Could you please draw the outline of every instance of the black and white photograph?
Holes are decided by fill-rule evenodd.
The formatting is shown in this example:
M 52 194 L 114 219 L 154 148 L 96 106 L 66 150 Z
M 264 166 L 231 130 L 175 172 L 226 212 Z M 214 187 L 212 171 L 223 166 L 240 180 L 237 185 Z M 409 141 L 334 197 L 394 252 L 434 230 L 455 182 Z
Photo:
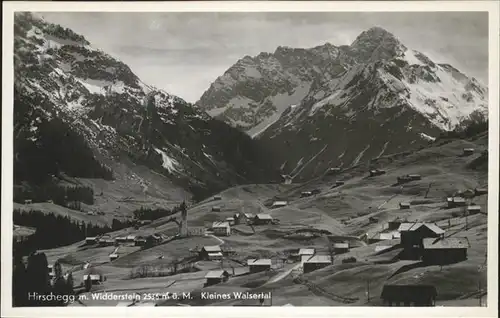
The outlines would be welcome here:
M 498 216 L 498 2 L 478 1 L 459 11 L 450 4 L 439 10 L 397 10 L 366 10 L 361 6 L 347 10 L 287 10 L 252 11 L 238 10 L 235 3 L 222 10 L 170 10 L 167 2 L 150 11 L 117 3 L 106 3 L 113 9 L 104 11 L 97 2 L 80 9 L 77 4 L 52 4 L 47 10 L 33 5 L 34 10 L 11 9 L 9 59 L 12 75 L 2 85 L 12 98 L 2 104 L 3 129 L 11 145 L 2 156 L 2 175 L 8 173 L 8 197 L 2 185 L 2 247 L 2 275 L 2 298 L 6 289 L 10 300 L 1 308 L 44 307 L 184 307 L 207 306 L 230 307 L 477 307 L 497 307 L 497 268 L 488 268 L 492 257 L 497 265 L 497 230 Z

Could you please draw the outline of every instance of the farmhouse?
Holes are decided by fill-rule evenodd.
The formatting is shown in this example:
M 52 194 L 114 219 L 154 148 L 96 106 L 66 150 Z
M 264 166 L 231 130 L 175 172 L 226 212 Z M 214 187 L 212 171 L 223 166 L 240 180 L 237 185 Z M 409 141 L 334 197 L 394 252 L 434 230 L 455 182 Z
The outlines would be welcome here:
M 271 207 L 272 208 L 278 208 L 286 206 L 289 203 L 286 201 L 274 201 Z
M 395 305 L 398 306 L 401 304 L 405 306 L 434 306 L 437 295 L 437 291 L 435 287 L 431 285 L 384 285 L 381 295 L 381 297 L 383 300 L 384 304 L 391 306 Z
M 452 208 L 457 207 L 466 206 L 466 201 L 464 198 L 460 197 L 449 197 L 448 196 L 447 201 L 448 208 Z
M 118 257 L 119 259 L 119 255 L 115 253 L 109 255 L 110 261 L 113 261 L 117 259 Z
M 253 222 L 253 224 L 258 225 L 270 224 L 273 220 L 273 218 L 268 214 L 258 214 L 254 217 Z
M 228 217 L 224 220 L 230 224 L 228 225 L 235 225 L 235 218 L 233 217 Z
M 205 277 L 206 281 L 205 286 L 208 286 L 221 283 L 227 281 L 229 277 L 229 273 L 227 271 L 223 270 L 216 270 L 214 271 L 209 271 L 206 275 Z
M 188 235 L 191 236 L 204 236 L 205 234 L 205 228 L 203 227 L 189 227 L 188 230 Z
M 369 173 L 370 177 L 382 175 L 386 173 L 386 171 L 385 170 L 377 169 L 372 169 L 374 170 L 370 170 Z
M 212 231 L 213 231 L 215 235 L 228 236 L 231 234 L 231 230 L 230 225 L 228 222 L 219 222 L 215 221 L 217 222 L 213 222 L 212 227 Z
M 301 248 L 300 250 L 299 248 L 298 256 L 300 257 L 301 263 L 303 263 L 308 259 L 312 257 L 315 253 L 315 249 L 313 248 Z
M 91 278 L 92 285 L 99 284 L 102 280 L 102 278 L 100 274 L 90 274 L 90 280 Z M 88 279 L 89 275 L 89 274 L 85 274 L 87 275 L 83 275 L 83 281 L 85 285 L 85 281 Z
M 330 255 L 314 255 L 303 263 L 303 271 L 304 273 L 308 273 L 325 267 L 332 264 L 332 261 Z
M 146 240 L 145 238 L 141 236 L 137 236 L 134 241 L 134 245 L 137 246 L 145 246 L 146 244 Z
M 409 209 L 411 205 L 410 204 L 409 202 L 400 202 L 399 205 L 400 209 Z
M 469 215 L 473 215 L 481 212 L 481 207 L 477 205 L 471 205 L 467 207 L 467 211 Z
M 271 259 L 249 259 L 247 262 L 250 272 L 253 273 L 264 271 L 271 269 L 271 263 L 272 265 Z
M 310 191 L 303 191 L 305 192 L 301 192 L 301 197 L 308 197 L 312 196 L 312 192 Z
M 334 243 L 333 245 L 334 253 L 336 254 L 340 254 L 347 253 L 349 250 L 349 243 L 347 242 L 344 242 L 340 243 Z
M 466 156 L 474 154 L 475 150 L 474 148 L 464 148 L 463 151 L 463 155 Z
M 422 260 L 428 264 L 438 264 L 436 265 L 449 264 L 467 260 L 467 250 L 471 245 L 466 237 L 450 237 L 448 238 L 427 238 L 423 239 L 423 248 L 424 248 Z
M 221 207 L 219 206 L 213 206 L 212 208 L 212 212 L 221 212 Z
M 85 241 L 87 245 L 88 244 L 96 244 L 98 240 L 97 241 L 97 237 L 86 237 Z
M 445 231 L 434 224 L 428 223 L 402 223 L 398 230 L 401 234 L 401 244 L 405 247 L 422 247 L 422 240 L 425 238 L 434 238 L 443 237 Z
M 211 260 L 222 259 L 222 251 L 220 247 L 221 246 L 214 245 L 216 246 L 204 246 L 200 251 L 198 255 L 201 260 Z
M 476 188 L 475 191 L 475 195 L 478 195 L 476 196 L 487 194 L 488 192 L 487 188 Z

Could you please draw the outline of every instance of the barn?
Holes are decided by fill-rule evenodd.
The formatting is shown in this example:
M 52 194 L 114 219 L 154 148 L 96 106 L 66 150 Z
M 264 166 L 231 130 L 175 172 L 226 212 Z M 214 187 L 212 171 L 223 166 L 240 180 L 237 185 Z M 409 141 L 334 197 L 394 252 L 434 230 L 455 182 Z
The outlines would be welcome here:
M 257 225 L 261 225 L 270 224 L 273 220 L 273 219 L 269 214 L 265 214 L 261 213 L 263 214 L 258 214 L 254 217 L 253 222 L 253 224 Z
M 381 297 L 385 305 L 393 306 L 394 303 L 397 306 L 401 305 L 408 306 L 435 306 L 435 302 L 437 295 L 437 291 L 435 287 L 431 285 L 384 285 L 381 295 Z
M 347 253 L 349 250 L 349 243 L 347 242 L 344 242 L 340 243 L 334 243 L 333 245 L 334 253 L 336 254 L 340 254 Z
M 202 260 L 213 260 L 222 259 L 222 251 L 220 247 L 221 246 L 214 245 L 216 246 L 205 246 L 200 250 L 199 254 L 199 258 Z
M 423 239 L 423 257 L 422 259 L 425 263 L 439 265 L 456 263 L 467 259 L 467 249 L 471 246 L 467 237 L 450 237 L 448 238 L 427 238 Z
M 411 206 L 409 202 L 400 202 L 399 205 L 400 209 L 410 209 Z
M 213 222 L 212 226 L 212 230 L 215 235 L 226 236 L 230 236 L 231 234 L 231 230 L 229 222 L 219 222 L 215 221 L 217 222 Z
M 212 271 L 209 271 L 205 276 L 206 281 L 205 286 L 208 286 L 218 284 L 227 281 L 229 278 L 229 274 L 227 271 L 223 270 L 216 270 Z
M 332 264 L 332 261 L 330 255 L 314 255 L 303 263 L 303 273 L 307 273 L 323 268 Z
M 219 206 L 213 206 L 212 208 L 212 212 L 221 212 L 221 207 Z
M 271 269 L 271 265 L 272 265 L 271 259 L 248 259 L 247 262 L 250 272 L 253 273 L 269 270 Z
M 471 205 L 467 207 L 467 212 L 469 215 L 473 215 L 481 212 L 481 207 L 478 205 Z

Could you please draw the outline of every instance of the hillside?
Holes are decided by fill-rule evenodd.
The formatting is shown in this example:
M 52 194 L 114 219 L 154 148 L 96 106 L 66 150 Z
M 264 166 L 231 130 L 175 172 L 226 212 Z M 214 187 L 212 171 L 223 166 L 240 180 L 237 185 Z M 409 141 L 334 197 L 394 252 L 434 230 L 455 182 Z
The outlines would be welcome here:
M 196 104 L 213 116 L 221 119 L 245 131 L 254 138 L 264 141 L 274 151 L 273 155 L 278 159 L 283 173 L 304 180 L 320 175 L 328 168 L 337 166 L 348 167 L 364 160 L 420 147 L 437 138 L 442 132 L 454 129 L 470 116 L 487 116 L 487 88 L 476 80 L 467 76 L 449 64 L 440 64 L 431 60 L 424 54 L 407 47 L 392 34 L 381 28 L 375 27 L 361 33 L 350 46 L 335 46 L 329 43 L 309 49 L 278 47 L 274 53 L 262 53 L 255 57 L 246 56 L 230 68 L 211 85 Z
M 90 262 L 90 269 L 74 271 L 75 278 L 88 271 L 105 274 L 107 280 L 94 288 L 94 292 L 101 290 L 118 293 L 147 292 L 164 292 L 166 285 L 169 292 L 191 293 L 192 299 L 176 300 L 159 299 L 154 302 L 163 306 L 178 305 L 259 305 L 257 300 L 204 300 L 199 297 L 201 292 L 233 293 L 238 291 L 261 292 L 272 291 L 272 305 L 317 306 L 381 306 L 380 293 L 385 283 L 433 284 L 438 291 L 436 306 L 478 306 L 478 295 L 482 295 L 482 304 L 486 303 L 485 289 L 487 285 L 485 263 L 487 240 L 487 195 L 477 195 L 467 202 L 481 206 L 481 213 L 464 217 L 463 208 L 446 208 L 446 197 L 467 189 L 487 188 L 487 171 L 485 167 L 471 168 L 470 163 L 481 158 L 488 145 L 486 133 L 465 139 L 452 138 L 438 141 L 433 145 L 420 150 L 382 157 L 376 162 L 387 174 L 367 178 L 369 165 L 364 162 L 335 176 L 325 176 L 303 184 L 281 185 L 250 185 L 234 187 L 220 193 L 221 200 L 208 199 L 193 206 L 188 211 L 189 227 L 203 226 L 208 229 L 213 221 L 222 220 L 239 212 L 252 213 L 265 212 L 278 219 L 280 224 L 248 226 L 244 224 L 233 226 L 231 236 L 214 236 L 209 232 L 204 236 L 178 237 L 151 248 L 141 248 L 124 245 L 118 249 L 119 259 L 111 262 L 107 257 L 115 247 L 100 247 L 79 243 L 69 246 L 45 251 L 51 264 L 59 259 L 67 269 Z M 470 243 L 467 260 L 443 266 L 426 265 L 419 262 L 399 259 L 400 248 L 396 239 L 369 244 L 361 238 L 365 233 L 371 237 L 382 231 L 387 222 L 399 218 L 409 221 L 433 222 L 446 231 L 445 237 L 467 237 Z M 333 265 L 302 275 L 300 263 L 291 258 L 290 253 L 304 247 L 315 248 L 318 254 L 328 253 L 328 242 L 349 241 L 351 248 L 347 253 L 335 256 Z M 138 229 L 130 228 L 111 233 L 110 236 L 162 234 L 171 238 L 177 233 L 177 226 L 166 219 L 160 219 Z M 223 262 L 198 260 L 191 251 L 203 245 L 218 245 L 235 253 L 226 257 Z M 245 259 L 271 257 L 273 270 L 249 275 Z M 222 268 L 233 274 L 227 282 L 208 287 L 204 287 L 205 273 Z M 419 173 L 421 180 L 395 186 L 397 176 Z M 77 305 L 115 306 L 117 302 L 89 300 Z M 276 209 L 268 209 L 269 203 L 276 199 L 287 200 L 288 206 Z M 464 147 L 476 148 L 475 155 L 461 156 Z M 175 262 L 180 270 L 190 268 L 191 272 L 170 273 Z M 319 194 L 303 198 L 300 193 L 320 189 Z M 403 211 L 398 206 L 400 202 L 411 202 L 411 208 Z M 334 181 L 345 180 L 345 185 L 333 188 Z M 356 262 L 344 265 L 342 260 L 354 257 Z M 393 247 L 381 252 L 376 251 L 377 246 Z M 212 206 L 221 206 L 221 212 L 212 212 Z M 367 283 L 370 287 L 370 301 L 366 299 Z M 479 280 L 483 290 L 478 292 Z M 267 299 L 263 305 L 271 305 Z
M 83 211 L 103 211 L 108 214 L 128 215 L 132 210 L 144 205 L 173 206 L 184 200 L 198 200 L 232 185 L 277 180 L 279 176 L 276 167 L 264 146 L 241 132 L 215 119 L 176 96 L 142 82 L 127 65 L 91 45 L 85 38 L 64 27 L 50 23 L 30 13 L 17 13 L 15 17 L 14 56 L 15 88 L 14 111 L 15 201 L 22 203 L 26 200 L 37 202 L 53 201 L 66 207 L 70 202 L 57 201 L 44 188 L 64 187 L 91 188 L 95 196 Z

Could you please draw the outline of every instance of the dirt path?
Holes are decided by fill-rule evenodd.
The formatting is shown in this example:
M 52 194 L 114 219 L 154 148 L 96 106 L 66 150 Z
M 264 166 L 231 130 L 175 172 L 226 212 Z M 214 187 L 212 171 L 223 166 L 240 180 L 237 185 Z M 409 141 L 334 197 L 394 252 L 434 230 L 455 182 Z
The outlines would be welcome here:
M 279 274 L 273 277 L 267 282 L 264 285 L 276 282 L 286 277 L 292 273 L 292 271 L 298 269 L 301 265 L 300 261 L 299 263 L 282 273 Z
M 213 238 L 219 241 L 220 243 L 219 245 L 225 244 L 225 241 L 216 236 L 212 234 L 207 234 L 206 236 L 212 237 Z

